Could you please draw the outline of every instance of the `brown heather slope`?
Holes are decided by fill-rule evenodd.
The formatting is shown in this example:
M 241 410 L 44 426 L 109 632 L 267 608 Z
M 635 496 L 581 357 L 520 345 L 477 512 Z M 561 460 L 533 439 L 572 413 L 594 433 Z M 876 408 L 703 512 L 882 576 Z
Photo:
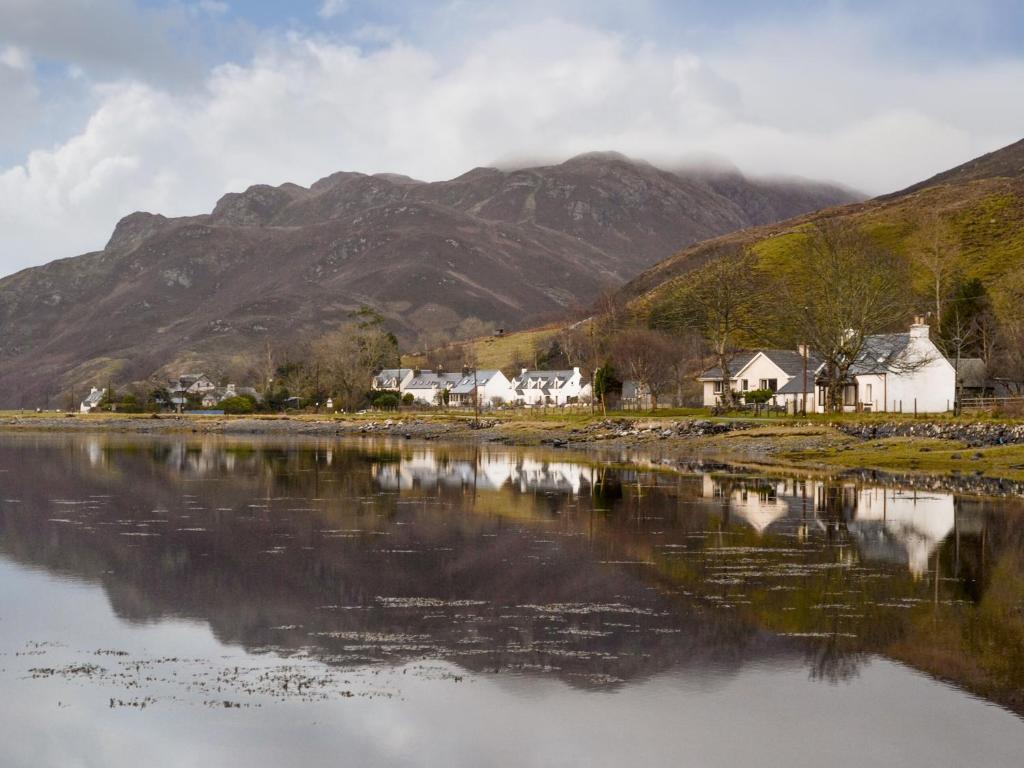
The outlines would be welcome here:
M 856 198 L 849 191 L 819 183 L 751 181 L 732 171 L 667 171 L 614 154 L 589 154 L 552 166 L 506 171 L 481 167 L 452 180 L 428 184 L 401 176 L 337 173 L 311 185 L 258 186 L 222 197 L 211 214 L 172 219 L 138 212 L 121 220 L 104 250 L 58 261 L 0 279 L 0 408 L 64 405 L 72 388 L 140 380 L 158 373 L 196 366 L 216 375 L 245 368 L 270 342 L 279 356 L 322 335 L 363 305 L 376 308 L 405 343 L 425 331 L 451 328 L 470 315 L 510 328 L 530 327 L 592 301 L 604 288 L 617 286 L 686 244 Z
M 689 273 L 717 256 L 725 246 L 740 245 L 753 249 L 768 270 L 797 266 L 805 228 L 816 219 L 840 218 L 853 221 L 888 248 L 897 259 L 911 259 L 934 217 L 946 223 L 959 251 L 958 266 L 963 279 L 979 278 L 993 295 L 998 296 L 1002 277 L 1024 268 L 1024 140 L 895 193 L 725 235 L 690 246 L 645 271 L 624 286 L 620 293 L 638 315 L 657 317 L 660 309 L 670 305 L 691 279 Z M 920 284 L 914 286 L 926 309 L 927 276 L 918 269 Z

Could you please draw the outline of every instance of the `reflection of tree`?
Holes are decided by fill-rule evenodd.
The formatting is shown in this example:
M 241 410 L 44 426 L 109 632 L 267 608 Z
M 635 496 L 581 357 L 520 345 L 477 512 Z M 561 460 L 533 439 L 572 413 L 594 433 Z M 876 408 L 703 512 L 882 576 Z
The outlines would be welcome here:
M 206 620 L 220 638 L 253 648 L 306 646 L 339 663 L 394 661 L 434 654 L 475 669 L 545 666 L 576 682 L 589 685 L 595 672 L 626 681 L 672 666 L 714 663 L 733 670 L 749 659 L 805 649 L 811 676 L 833 682 L 849 679 L 869 654 L 882 653 L 1024 711 L 1024 625 L 1024 519 L 1019 502 L 957 501 L 957 525 L 921 578 L 914 578 L 904 562 L 872 559 L 851 531 L 858 516 L 858 486 L 848 481 L 814 484 L 723 476 L 713 496 L 700 476 L 672 475 L 604 465 L 577 494 L 557 484 L 539 488 L 511 483 L 477 488 L 471 471 L 465 484 L 423 483 L 382 492 L 380 472 L 412 461 L 434 465 L 435 474 L 459 474 L 461 465 L 480 466 L 487 449 L 450 447 L 434 452 L 402 442 L 369 443 L 357 449 L 328 441 L 288 447 L 270 442 L 137 440 L 99 445 L 40 441 L 0 444 L 1 465 L 25 468 L 5 477 L 4 498 L 22 498 L 22 505 L 0 505 L 0 547 L 6 556 L 103 584 L 118 614 L 135 621 L 180 616 Z M 786 511 L 761 530 L 730 507 L 743 490 Z M 515 454 L 511 463 L 547 469 L 568 462 L 564 454 Z M 570 603 L 625 604 L 642 610 L 619 615 L 566 609 Z M 424 598 L 441 602 L 384 608 L 379 596 Z M 102 499 L 51 513 L 54 499 Z M 146 538 L 121 534 L 159 532 Z

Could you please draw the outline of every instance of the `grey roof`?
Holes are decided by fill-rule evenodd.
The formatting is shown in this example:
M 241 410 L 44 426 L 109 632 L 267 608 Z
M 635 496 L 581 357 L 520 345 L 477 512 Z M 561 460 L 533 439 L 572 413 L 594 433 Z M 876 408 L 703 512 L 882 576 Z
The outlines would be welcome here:
M 98 405 L 102 400 L 107 389 L 96 389 L 98 390 L 91 391 L 89 395 L 84 399 L 83 404 L 89 406 Z
M 517 387 L 521 387 L 531 380 L 541 380 L 537 383 L 541 386 L 531 388 L 545 388 L 550 387 L 559 388 L 571 378 L 575 374 L 575 370 L 528 370 L 524 373 L 521 373 L 513 379 Z
M 439 374 L 431 372 L 427 373 L 422 373 L 411 380 L 407 385 L 407 389 L 415 389 L 438 388 L 443 387 L 450 388 L 459 382 L 462 378 L 461 373 L 443 373 Z
M 863 348 L 858 358 L 850 368 L 849 372 L 851 376 L 874 373 L 883 373 L 891 370 L 891 366 L 898 360 L 910 344 L 910 333 L 898 333 L 896 334 L 880 334 L 865 337 Z
M 762 349 L 758 350 L 749 350 L 737 353 L 730 359 L 731 376 L 735 377 L 742 369 L 752 361 L 757 354 L 762 353 L 790 377 L 802 376 L 804 361 L 803 357 L 797 350 L 775 349 Z M 722 376 L 721 367 L 715 366 L 702 373 L 699 380 L 720 380 Z M 808 357 L 808 372 L 814 371 L 820 365 L 820 361 L 811 353 Z
M 413 369 L 399 368 L 393 368 L 389 369 L 384 369 L 374 376 L 374 382 L 379 385 L 389 381 L 394 381 L 396 385 L 409 373 L 412 373 Z
M 497 370 L 477 370 L 475 376 L 471 374 L 461 377 L 457 384 L 451 390 L 452 394 L 459 394 L 472 395 L 474 387 L 484 386 L 500 372 Z

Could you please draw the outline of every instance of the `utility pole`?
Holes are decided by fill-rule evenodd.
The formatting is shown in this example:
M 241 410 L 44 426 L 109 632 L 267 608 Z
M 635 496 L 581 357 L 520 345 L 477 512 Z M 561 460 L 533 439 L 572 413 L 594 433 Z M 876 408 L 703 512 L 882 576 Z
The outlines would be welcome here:
M 805 418 L 807 414 L 806 405 L 807 394 L 808 362 L 808 348 L 806 342 L 803 345 L 803 353 L 802 357 L 803 369 L 803 381 L 802 404 L 802 414 Z
M 479 426 L 480 416 L 480 402 L 477 379 L 477 366 L 473 365 L 473 392 L 475 416 L 476 425 Z

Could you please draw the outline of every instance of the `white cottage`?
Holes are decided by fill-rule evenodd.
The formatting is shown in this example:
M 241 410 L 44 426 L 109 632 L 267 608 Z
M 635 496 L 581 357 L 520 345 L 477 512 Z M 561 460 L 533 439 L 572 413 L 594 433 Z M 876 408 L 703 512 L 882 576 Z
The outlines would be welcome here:
M 805 390 L 807 397 L 807 410 L 813 410 L 815 401 L 814 388 L 815 374 L 821 364 L 815 356 L 801 348 L 797 350 L 767 349 L 739 352 L 730 359 L 730 387 L 740 398 L 745 393 L 757 390 L 769 390 L 775 393 L 773 404 L 802 407 Z M 703 403 L 705 407 L 713 407 L 721 404 L 724 385 L 722 370 L 716 366 L 705 371 L 698 379 L 703 384 Z
M 522 369 L 520 375 L 515 377 L 512 382 L 516 401 L 525 405 L 560 405 L 589 399 L 592 394 L 592 388 L 589 382 L 585 381 L 578 366 L 570 370 L 559 370 L 551 371 Z
M 874 335 L 866 338 L 863 350 L 851 369 L 843 391 L 843 411 L 863 410 L 914 413 L 942 413 L 953 409 L 956 396 L 956 374 L 954 366 L 942 353 L 930 338 L 929 327 L 922 317 L 917 317 L 907 333 Z M 818 387 L 818 412 L 824 412 L 825 390 L 819 374 Z
M 474 407 L 473 395 L 476 391 L 478 404 L 484 406 L 500 405 L 513 401 L 515 396 L 511 381 L 499 370 L 478 370 L 463 376 L 460 380 L 450 391 L 450 404 Z
M 403 396 L 407 394 L 412 394 L 415 403 L 422 405 L 440 405 L 443 397 L 442 392 L 449 391 L 457 385 L 463 378 L 462 373 L 424 372 L 417 372 L 400 390 Z

